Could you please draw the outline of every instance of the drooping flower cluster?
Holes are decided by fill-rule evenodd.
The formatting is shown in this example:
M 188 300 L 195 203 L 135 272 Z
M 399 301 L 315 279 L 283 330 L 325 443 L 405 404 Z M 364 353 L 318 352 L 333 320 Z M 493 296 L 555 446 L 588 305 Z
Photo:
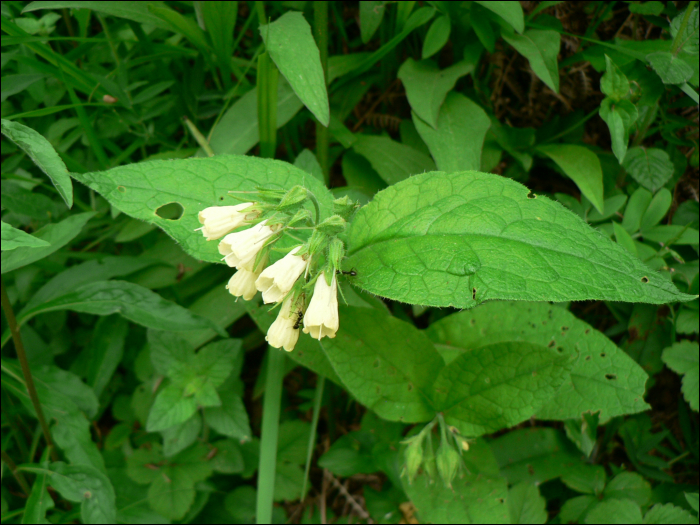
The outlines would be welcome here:
M 218 248 L 226 264 L 238 269 L 225 286 L 232 295 L 251 301 L 260 290 L 264 304 L 274 303 L 281 308 L 276 319 L 269 328 L 266 339 L 271 346 L 291 351 L 297 343 L 302 322 L 304 332 L 319 340 L 324 337 L 334 338 L 339 327 L 337 291 L 337 275 L 344 252 L 344 244 L 336 236 L 345 229 L 346 221 L 358 206 L 347 198 L 337 199 L 334 204 L 335 214 L 319 223 L 319 207 L 314 195 L 302 186 L 297 186 L 285 193 L 274 190 L 258 190 L 256 202 L 246 202 L 233 206 L 210 206 L 199 213 L 200 229 L 207 241 L 221 239 Z M 280 259 L 268 266 L 272 251 L 280 251 L 274 244 L 286 235 L 300 242 L 298 235 L 313 230 L 308 240 L 292 248 Z M 309 200 L 316 210 L 316 221 L 311 220 L 311 213 L 303 206 Z

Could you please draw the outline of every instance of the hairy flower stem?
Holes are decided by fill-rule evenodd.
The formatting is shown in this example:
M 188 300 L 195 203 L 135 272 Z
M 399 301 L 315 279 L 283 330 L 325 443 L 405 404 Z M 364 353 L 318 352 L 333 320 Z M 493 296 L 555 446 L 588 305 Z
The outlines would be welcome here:
M 58 457 L 47 425 L 33 380 L 20 334 L 20 328 L 16 320 L 15 315 L 4 285 L 4 280 L 0 278 L 1 288 L 1 299 L 2 309 L 6 317 L 21 367 L 26 387 L 33 406 L 39 421 L 53 461 L 58 461 Z

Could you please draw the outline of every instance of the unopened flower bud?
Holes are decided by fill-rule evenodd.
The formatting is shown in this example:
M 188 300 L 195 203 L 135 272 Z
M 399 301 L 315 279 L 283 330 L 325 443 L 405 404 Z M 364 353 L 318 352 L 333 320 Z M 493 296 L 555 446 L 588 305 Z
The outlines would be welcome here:
M 335 235 L 344 231 L 346 227 L 346 222 L 341 216 L 337 215 L 333 215 L 319 224 L 317 227 L 318 230 L 329 235 Z
M 341 261 L 345 255 L 345 251 L 344 244 L 341 240 L 337 238 L 333 238 L 329 245 L 329 260 L 335 271 L 340 270 L 341 266 Z
M 461 460 L 459 453 L 454 448 L 442 441 L 436 455 L 437 470 L 446 486 L 451 487 L 451 483 L 458 471 Z
M 297 185 L 291 188 L 283 197 L 277 207 L 279 211 L 291 212 L 301 207 L 308 198 L 308 191 L 302 186 Z
M 423 439 L 417 439 L 410 442 L 405 452 L 406 462 L 406 470 L 409 484 L 411 485 L 417 474 L 423 459 Z
M 334 214 L 339 215 L 347 220 L 350 218 L 359 207 L 359 203 L 352 200 L 346 195 L 346 196 L 334 200 L 333 206 Z

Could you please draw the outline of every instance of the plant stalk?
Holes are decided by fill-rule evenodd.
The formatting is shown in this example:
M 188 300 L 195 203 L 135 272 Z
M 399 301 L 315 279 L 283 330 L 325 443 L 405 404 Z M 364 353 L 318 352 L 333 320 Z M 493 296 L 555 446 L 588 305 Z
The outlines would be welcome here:
M 286 357 L 284 351 L 268 346 L 268 356 L 267 371 L 263 404 L 263 417 L 262 421 L 256 509 L 256 524 L 272 524 L 272 515 L 275 481 L 280 412 L 281 408 L 281 399 Z
M 15 315 L 4 285 L 4 279 L 0 279 L 1 287 L 1 299 L 2 309 L 6 317 L 21 367 L 28 393 L 40 424 L 53 461 L 57 461 L 58 457 L 47 425 L 33 380 L 24 348 L 20 333 L 20 327 L 16 320 Z

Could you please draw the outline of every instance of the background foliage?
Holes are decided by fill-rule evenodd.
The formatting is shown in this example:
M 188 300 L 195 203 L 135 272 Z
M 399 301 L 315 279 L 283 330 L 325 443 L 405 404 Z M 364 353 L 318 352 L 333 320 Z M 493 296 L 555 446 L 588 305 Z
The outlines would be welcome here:
M 3 2 L 2 7 L 2 373 L 2 521 L 10 523 L 109 523 L 386 522 L 610 523 L 698 523 L 698 298 L 698 265 L 698 10 L 695 2 L 643 2 L 327 2 L 147 2 Z M 332 198 L 346 195 L 364 204 L 347 235 L 348 253 L 339 336 L 320 345 L 303 335 L 291 356 L 267 352 L 263 336 L 273 317 L 260 304 L 234 301 L 223 286 L 231 273 L 195 229 L 199 209 L 226 201 L 229 189 L 285 188 L 302 183 L 318 194 L 323 218 L 331 213 Z M 448 487 L 426 467 L 411 484 L 403 473 L 405 441 L 438 414 L 470 440 L 462 472 Z M 467 207 L 433 210 L 448 188 Z M 450 267 L 453 254 L 482 266 Z M 20 354 L 26 354 L 34 386 L 28 385 Z M 502 232 L 525 217 L 529 229 Z M 568 259 L 551 251 L 563 247 L 575 255 Z M 474 235 L 496 224 L 499 234 Z M 447 277 L 453 296 L 439 291 Z M 15 315 L 20 337 L 11 339 Z

